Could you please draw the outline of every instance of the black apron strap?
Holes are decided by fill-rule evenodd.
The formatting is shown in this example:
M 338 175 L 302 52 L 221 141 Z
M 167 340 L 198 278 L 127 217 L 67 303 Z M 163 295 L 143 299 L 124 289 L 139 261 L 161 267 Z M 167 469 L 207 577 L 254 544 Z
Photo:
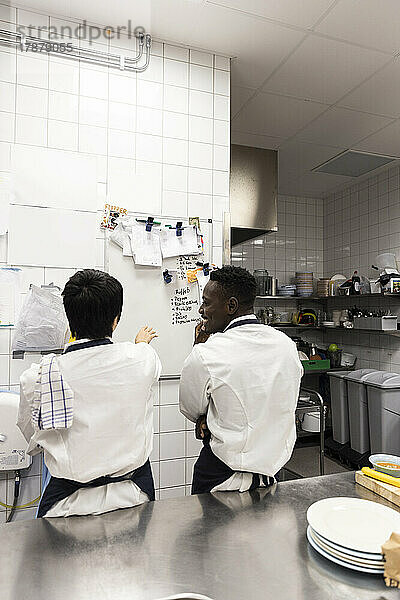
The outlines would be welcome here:
M 227 326 L 223 333 L 231 329 L 245 325 L 252 324 L 263 324 L 256 318 L 248 318 L 250 319 L 245 319 L 238 321 L 236 321 Z
M 105 339 L 100 339 L 90 340 L 86 342 L 79 343 L 75 343 L 68 345 L 64 351 L 64 354 L 75 351 L 88 348 L 94 347 L 111 344 L 114 343 L 108 338 L 103 338 Z
M 56 503 L 67 498 L 79 489 L 99 487 L 110 484 L 129 480 L 136 484 L 148 497 L 150 501 L 155 501 L 155 494 L 154 483 L 149 458 L 142 466 L 135 470 L 122 476 L 112 477 L 107 475 L 95 479 L 86 483 L 60 478 L 51 477 L 41 499 L 38 511 L 37 518 L 43 517 Z

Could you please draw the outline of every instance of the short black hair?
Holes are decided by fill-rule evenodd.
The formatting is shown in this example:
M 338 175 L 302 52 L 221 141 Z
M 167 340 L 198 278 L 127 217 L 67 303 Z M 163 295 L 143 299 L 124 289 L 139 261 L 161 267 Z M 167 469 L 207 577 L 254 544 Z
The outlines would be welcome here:
M 248 308 L 253 306 L 256 296 L 256 281 L 253 275 L 247 270 L 240 267 L 227 265 L 210 272 L 210 280 L 218 283 L 221 287 L 223 293 L 226 298 L 235 297 L 241 306 Z
M 78 338 L 99 339 L 112 336 L 112 325 L 115 318 L 121 316 L 123 301 L 123 288 L 119 281 L 110 275 L 102 271 L 91 269 L 86 269 L 77 272 L 69 279 L 62 293 L 64 306 L 72 335 Z

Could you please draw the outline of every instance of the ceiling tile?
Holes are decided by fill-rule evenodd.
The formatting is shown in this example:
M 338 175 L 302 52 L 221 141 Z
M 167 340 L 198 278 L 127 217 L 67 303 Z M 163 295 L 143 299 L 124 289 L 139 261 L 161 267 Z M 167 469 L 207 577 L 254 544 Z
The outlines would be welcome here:
M 297 142 L 286 142 L 281 145 L 279 149 L 279 170 L 290 178 L 301 175 L 333 157 L 346 149 L 344 148 L 336 148 L 328 146 L 312 144 L 308 144 Z
M 381 154 L 387 154 L 391 156 L 400 156 L 400 121 L 396 121 L 378 132 L 370 136 L 363 141 L 355 145 L 354 148 Z
M 235 84 L 246 87 L 259 87 L 279 64 L 296 46 L 306 35 L 302 32 L 261 20 L 256 17 L 211 4 L 201 5 L 180 0 L 152 0 L 152 21 L 151 32 L 156 39 L 171 40 L 197 48 L 213 51 L 235 57 L 232 63 L 232 79 Z
M 267 82 L 264 90 L 306 98 L 332 104 L 390 60 L 387 54 L 352 46 L 347 43 L 316 37 L 310 35 L 290 57 L 286 62 Z
M 232 86 L 231 91 L 231 117 L 234 117 L 241 108 L 246 101 L 254 94 L 255 90 L 253 89 L 245 88 L 237 86 Z
M 389 118 L 363 113 L 342 108 L 332 108 L 319 117 L 296 136 L 296 140 L 309 142 L 318 144 L 345 147 L 347 148 L 353 145 L 361 139 L 371 134 L 390 122 Z
M 341 0 L 316 28 L 317 31 L 355 43 L 392 52 L 400 49 L 399 23 L 400 19 L 400 0 Z
M 303 195 L 313 197 L 320 197 L 342 185 L 354 183 L 354 178 L 334 175 L 330 175 L 318 173 L 310 173 L 293 180 L 287 179 L 284 176 L 279 178 L 279 194 L 286 194 Z
M 377 114 L 396 117 L 400 116 L 400 60 L 396 59 L 395 61 L 380 71 L 344 98 L 340 105 Z
M 241 0 L 208 0 L 208 4 L 215 4 L 245 11 L 245 12 L 280 21 L 300 27 L 309 28 L 313 26 L 324 13 L 332 3 L 332 0 L 267 0 L 246 0 L 246 3 Z
M 283 138 L 267 136 L 235 131 L 231 131 L 231 141 L 233 144 L 244 145 L 254 147 L 269 149 L 277 149 L 280 144 L 285 140 Z
M 251 133 L 285 138 L 295 134 L 301 128 L 323 111 L 326 107 L 325 105 L 309 101 L 295 99 L 271 94 L 259 93 L 244 108 L 237 117 L 232 120 L 232 128 L 236 131 L 241 131 Z

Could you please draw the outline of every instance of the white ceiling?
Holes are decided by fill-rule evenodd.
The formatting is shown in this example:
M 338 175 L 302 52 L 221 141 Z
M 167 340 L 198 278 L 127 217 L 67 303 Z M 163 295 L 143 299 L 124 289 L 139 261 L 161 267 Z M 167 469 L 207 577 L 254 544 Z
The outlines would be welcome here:
M 312 168 L 347 148 L 400 156 L 400 0 L 112 0 L 23 0 L 23 5 L 66 17 L 113 25 L 124 24 L 130 18 L 134 25 L 143 24 L 155 38 L 232 56 L 232 142 L 280 150 L 280 193 L 318 197 L 354 179 L 310 172 Z

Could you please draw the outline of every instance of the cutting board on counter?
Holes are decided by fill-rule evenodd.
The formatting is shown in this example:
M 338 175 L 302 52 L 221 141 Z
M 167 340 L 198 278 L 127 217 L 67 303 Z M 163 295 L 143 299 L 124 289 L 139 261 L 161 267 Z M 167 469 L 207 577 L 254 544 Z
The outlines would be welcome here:
M 394 486 L 371 478 L 365 475 L 361 471 L 357 471 L 355 475 L 355 481 L 360 485 L 379 495 L 399 507 L 400 507 L 400 488 Z

